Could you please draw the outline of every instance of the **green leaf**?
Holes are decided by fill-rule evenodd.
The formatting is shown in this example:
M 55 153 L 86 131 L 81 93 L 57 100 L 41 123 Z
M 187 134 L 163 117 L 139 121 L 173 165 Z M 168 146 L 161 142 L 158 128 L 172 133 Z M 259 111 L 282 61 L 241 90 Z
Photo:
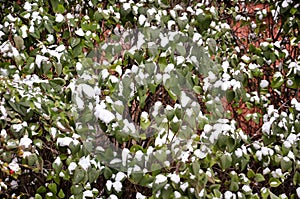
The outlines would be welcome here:
M 72 184 L 77 184 L 83 181 L 85 176 L 85 171 L 79 167 L 78 166 L 75 170 L 72 182 L 74 183 Z
M 216 52 L 216 41 L 214 39 L 210 38 L 208 41 L 208 45 L 209 51 L 213 54 L 217 53 Z
M 135 183 L 140 184 L 140 182 L 143 178 L 143 173 L 132 173 L 130 177 L 131 177 L 131 178 Z
M 58 197 L 61 198 L 65 198 L 65 195 L 62 189 L 61 188 L 58 194 Z
M 281 183 L 279 179 L 275 178 L 271 177 L 273 178 L 270 178 L 269 183 L 271 187 L 278 187 Z
M 110 168 L 109 167 L 105 167 L 104 170 L 104 175 L 105 179 L 107 179 L 111 178 L 112 174 L 112 172 Z
M 234 182 L 232 181 L 230 185 L 229 190 L 235 192 L 239 190 L 239 187 L 238 182 Z
M 221 166 L 223 170 L 224 170 L 228 169 L 231 165 L 232 161 L 232 157 L 230 155 L 224 154 L 221 156 Z
M 270 199 L 279 199 L 279 197 L 274 194 L 270 191 L 269 190 L 270 195 Z
M 201 94 L 202 90 L 202 87 L 200 86 L 195 86 L 194 85 L 193 90 L 196 94 Z
M 54 183 L 50 183 L 48 186 L 49 190 L 54 194 L 52 195 L 56 195 L 57 193 L 57 185 Z
M 292 169 L 293 164 L 291 160 L 285 161 L 283 158 L 281 161 L 281 169 L 284 171 L 290 171 L 288 170 Z
M 264 187 L 264 188 L 261 189 L 261 195 L 263 199 L 267 199 L 269 195 L 269 189 Z
M 280 72 L 276 72 L 273 76 L 271 83 L 271 87 L 275 89 L 276 88 L 280 88 L 284 82 L 284 80 L 282 74 Z
M 61 170 L 63 165 L 62 164 L 58 165 L 54 162 L 53 161 L 52 166 L 56 174 L 60 174 L 59 173 Z
M 52 86 L 56 84 L 57 85 L 63 86 L 67 83 L 66 82 L 64 79 L 60 78 L 55 78 L 49 81 L 50 85 L 52 85 Z
M 201 34 L 204 31 L 208 30 L 208 29 L 210 25 L 212 20 L 212 16 L 207 14 L 208 15 L 200 14 L 197 17 L 196 15 L 196 19 L 198 23 L 197 27 L 200 31 Z
M 169 199 L 171 194 L 172 194 L 173 190 L 172 192 L 172 188 L 169 187 L 168 189 L 162 189 L 162 195 L 161 193 L 162 199 Z
M 28 165 L 31 166 L 35 165 L 37 163 L 38 159 L 36 154 L 32 154 L 27 157 L 28 161 Z
M 71 142 L 69 146 L 69 147 L 73 156 L 74 155 L 80 150 L 80 145 L 78 144 L 73 143 L 75 142 Z
M 300 173 L 297 171 L 296 171 L 293 177 L 293 183 L 295 186 L 300 184 Z
M 46 192 L 46 188 L 44 186 L 40 186 L 37 190 L 36 192 L 40 194 L 45 193 Z
M 17 49 L 20 50 L 24 47 L 24 42 L 23 38 L 17 35 L 15 35 L 13 39 L 14 39 L 14 42 Z
M 247 173 L 247 177 L 250 178 L 256 177 L 255 176 L 255 172 L 251 169 L 249 169 Z
M 184 46 L 182 45 L 177 44 L 176 47 L 176 49 L 181 56 L 185 56 L 186 54 L 186 50 Z
M 90 170 L 89 168 L 88 175 L 88 179 L 90 183 L 94 183 L 95 180 L 99 177 L 99 173 L 95 168 L 91 168 Z
M 295 7 L 293 7 L 290 9 L 290 13 L 293 15 L 297 13 L 296 12 L 299 10 Z
M 265 179 L 263 175 L 259 173 L 257 173 L 256 175 L 255 173 L 255 178 L 254 178 L 256 182 L 261 182 L 265 181 Z
M 71 37 L 69 42 L 72 48 L 73 48 L 79 44 L 81 40 L 80 39 L 80 38 Z
M 64 13 L 65 11 L 65 6 L 64 8 L 63 4 L 58 4 L 56 11 L 56 12 L 60 13 Z
M 76 196 L 77 195 L 81 195 L 83 190 L 83 187 L 80 185 L 72 185 L 71 188 L 71 193 L 75 195 Z
M 56 11 L 58 6 L 59 0 L 50 0 L 53 10 Z
M 41 195 L 39 194 L 35 194 L 35 199 L 43 199 Z
M 230 103 L 231 103 L 235 97 L 235 92 L 232 90 L 227 90 L 226 93 L 226 98 L 229 104 Z

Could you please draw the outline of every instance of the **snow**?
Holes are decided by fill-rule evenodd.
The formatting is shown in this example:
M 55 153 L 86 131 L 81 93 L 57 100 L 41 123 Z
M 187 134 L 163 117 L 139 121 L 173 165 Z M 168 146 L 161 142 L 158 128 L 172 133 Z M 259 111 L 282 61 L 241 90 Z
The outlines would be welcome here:
M 260 87 L 263 88 L 264 88 L 268 87 L 269 83 L 267 80 L 262 80 L 260 83 Z
M 224 198 L 227 199 L 231 199 L 233 197 L 233 193 L 230 191 L 226 191 L 224 194 Z
M 240 58 L 246 63 L 249 63 L 251 59 L 249 59 L 251 58 L 246 55 L 244 55 Z
M 83 65 L 79 62 L 77 62 L 76 65 L 76 69 L 77 71 L 82 69 Z
M 109 73 L 107 69 L 103 69 L 101 72 L 102 79 L 105 80 L 109 75 Z
M 79 36 L 84 36 L 85 34 L 82 29 L 83 28 L 79 28 L 79 29 L 75 31 L 75 34 Z
M 269 121 L 267 122 L 265 122 L 262 127 L 262 132 L 265 133 L 270 134 L 271 127 L 272 123 Z
M 48 34 L 46 40 L 50 43 L 54 42 L 54 36 L 50 34 Z
M 299 199 L 300 197 L 300 188 L 299 186 L 296 190 L 296 192 Z
M 10 182 L 11 187 L 9 188 L 13 189 L 17 189 L 18 185 L 18 182 L 16 180 L 12 180 L 11 184 Z M 52 193 L 51 192 L 51 194 L 52 194 Z
M 6 34 L 2 31 L 0 31 L 0 40 L 2 37 L 3 36 Z
M 292 133 L 287 137 L 287 142 L 288 142 L 292 144 L 294 144 L 295 141 L 296 143 L 297 139 L 297 135 Z
M 26 1 L 23 7 L 26 11 L 30 12 L 32 8 L 30 3 L 27 1 Z
M 252 70 L 253 70 L 260 67 L 258 64 L 256 64 L 250 63 L 249 65 L 249 69 Z
M 180 185 L 180 188 L 184 193 L 185 191 L 188 187 L 188 182 L 186 182 Z
M 187 105 L 191 100 L 191 98 L 187 96 L 185 92 L 183 90 L 181 93 L 181 101 L 182 107 L 186 107 Z
M 111 112 L 105 109 L 98 104 L 97 104 L 95 108 L 95 110 L 94 115 L 99 119 L 105 123 L 107 124 L 111 122 L 111 121 L 115 119 L 115 115 Z
M 180 182 L 180 178 L 178 174 L 172 173 L 174 174 L 169 174 L 168 177 L 170 177 L 171 181 L 172 181 L 177 184 Z
M 73 19 L 74 17 L 74 15 L 70 13 L 67 13 L 66 17 L 68 18 L 66 19 Z
M 12 170 L 16 172 L 21 170 L 21 168 L 20 168 L 18 163 L 16 162 L 18 161 L 17 158 L 14 158 L 11 163 L 9 163 L 8 167 Z
M 83 198 L 87 198 L 85 197 L 92 198 L 93 196 L 93 192 L 91 190 L 87 190 L 83 192 Z
M 170 14 L 173 19 L 176 20 L 177 15 L 175 11 L 176 10 L 170 10 Z
M 41 63 L 44 61 L 48 61 L 48 57 L 47 57 L 40 55 L 36 55 L 36 59 L 35 62 L 39 69 L 40 67 L 41 69 Z
M 172 120 L 173 123 L 178 123 L 179 121 L 179 120 L 176 115 L 175 115 Z
M 56 14 L 56 19 L 54 20 L 58 23 L 60 23 L 64 21 L 64 16 L 61 14 Z
M 123 6 L 124 10 L 129 10 L 131 7 L 130 3 L 124 3 Z
M 145 199 L 148 198 L 139 192 L 137 192 L 136 195 L 136 199 Z
M 258 160 L 261 161 L 262 159 L 262 152 L 259 150 L 255 152 L 257 153 L 255 154 Z
M 70 172 L 71 174 L 73 170 L 74 171 L 76 169 L 77 165 L 75 162 L 71 162 L 68 167 L 68 169 Z
M 118 199 L 118 197 L 116 195 L 112 194 L 111 194 L 108 199 Z
M 1 115 L 0 119 L 5 119 L 7 117 L 7 113 L 5 107 L 1 105 L 0 108 L 0 112 L 1 110 L 2 116 Z M 2 130 L 4 130 L 3 128 Z
M 240 148 L 239 148 L 235 151 L 235 155 L 239 158 L 242 157 L 243 153 L 242 149 Z
M 159 184 L 167 181 L 167 177 L 161 174 L 158 174 L 155 179 L 155 183 Z
M 127 158 L 128 158 L 130 152 L 128 148 L 124 148 L 122 151 L 122 165 L 125 166 L 126 166 L 127 162 Z
M 290 161 L 289 157 L 285 157 L 287 156 L 283 157 L 283 159 L 285 162 L 289 162 Z
M 31 146 L 32 140 L 29 138 L 28 137 L 26 134 L 23 138 L 21 138 L 19 145 L 20 146 L 24 146 L 25 148 L 29 148 L 30 144 Z
M 112 184 L 112 185 L 116 192 L 118 193 L 122 191 L 122 183 L 119 181 L 117 181 Z
M 7 189 L 7 185 L 3 182 L 1 180 L 0 185 L 0 190 L 1 192 L 1 187 L 4 187 L 2 188 Z
M 145 22 L 147 18 L 142 14 L 141 14 L 138 19 L 140 25 L 142 26 Z
M 111 75 L 109 78 L 109 80 L 113 83 L 118 83 L 119 81 L 119 79 L 115 76 Z
M 147 112 L 143 111 L 141 114 L 141 119 L 142 117 L 145 121 L 146 123 L 149 119 L 148 120 L 149 116 Z
M 90 98 L 94 97 L 95 95 L 94 89 L 89 85 L 87 84 L 80 84 L 79 86 L 79 90 L 82 90 L 87 97 Z
M 2 136 L 5 140 L 7 136 L 7 133 L 5 129 L 2 129 L 0 134 L 1 138 Z
M 243 191 L 247 192 L 251 192 L 251 189 L 249 185 L 244 185 L 242 188 Z
M 20 29 L 21 29 L 22 35 L 21 33 L 22 37 L 22 38 L 26 38 L 28 35 L 27 36 L 28 26 L 24 25 L 22 25 Z M 0 37 L 1 37 L 1 36 L 0 35 Z
M 177 57 L 176 58 L 176 64 L 179 65 L 184 63 L 185 59 L 183 56 L 179 56 Z
M 174 197 L 177 199 L 177 198 L 181 198 L 181 196 L 180 192 L 176 191 L 174 191 Z
M 111 164 L 117 164 L 121 162 L 121 160 L 117 158 L 115 158 L 111 160 L 110 163 Z M 105 149 L 101 150 L 104 151 L 104 150 Z
M 56 49 L 57 52 L 61 52 L 65 51 L 65 46 L 63 45 L 59 45 Z
M 116 174 L 115 181 L 120 181 L 121 182 L 126 176 L 127 175 L 122 172 L 119 172 Z
M 7 16 L 8 20 L 11 22 L 15 22 L 17 18 L 15 18 L 10 14 L 8 15 Z
M 153 15 L 157 12 L 155 8 L 151 7 L 153 8 L 147 10 L 147 13 L 152 16 Z
M 73 140 L 73 139 L 69 137 L 66 137 L 62 138 L 58 138 L 57 140 L 57 144 L 60 146 L 64 147 L 65 146 L 69 146 L 69 145 Z
M 296 110 L 300 112 L 300 104 L 294 97 L 291 101 L 291 104 L 294 105 Z
M 164 70 L 165 73 L 170 73 L 174 68 L 174 64 L 170 63 L 171 64 L 168 64 Z
M 53 163 L 59 166 L 60 165 L 62 164 L 60 157 L 58 156 Z
M 135 159 L 140 162 L 141 160 L 142 162 L 142 158 L 144 155 L 144 153 L 140 150 L 136 152 L 135 155 Z
M 204 152 L 199 149 L 197 149 L 194 151 L 194 155 L 200 159 L 204 159 L 207 155 L 208 154 Z
M 22 124 L 13 124 L 12 127 L 16 132 L 18 132 L 23 128 Z
M 86 170 L 91 166 L 90 162 L 90 158 L 88 155 L 87 157 L 83 157 L 79 160 L 78 165 L 79 165 L 85 170 Z
M 108 180 L 106 183 L 106 187 L 108 191 L 112 191 L 111 190 L 113 184 L 111 180 Z
M 175 22 L 174 20 L 169 20 L 167 26 L 169 30 L 172 30 L 172 26 L 177 24 Z
M 282 7 L 284 8 L 288 7 L 289 3 L 288 4 L 289 1 L 288 0 L 284 0 L 282 3 Z

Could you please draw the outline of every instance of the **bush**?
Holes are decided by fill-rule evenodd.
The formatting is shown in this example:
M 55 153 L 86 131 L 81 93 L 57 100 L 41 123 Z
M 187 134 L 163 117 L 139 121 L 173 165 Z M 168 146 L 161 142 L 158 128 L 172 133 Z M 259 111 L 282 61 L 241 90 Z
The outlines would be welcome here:
M 52 0 L 0 1 L 0 65 L 0 124 L 1 128 L 0 141 L 0 197 L 6 198 L 224 198 L 300 198 L 299 147 L 300 125 L 299 121 L 300 101 L 299 97 L 300 71 L 299 2 L 286 0 L 274 1 L 201 1 L 197 2 L 155 1 L 73 1 Z

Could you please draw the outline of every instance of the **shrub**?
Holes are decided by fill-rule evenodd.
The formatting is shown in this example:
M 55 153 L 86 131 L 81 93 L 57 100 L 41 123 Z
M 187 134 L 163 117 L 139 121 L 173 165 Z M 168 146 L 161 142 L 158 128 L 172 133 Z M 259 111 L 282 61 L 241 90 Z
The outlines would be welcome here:
M 224 1 L 174 2 L 164 0 L 158 1 L 74 1 L 50 0 L 0 1 L 0 60 L 0 124 L 1 128 L 0 141 L 0 197 L 5 198 L 220 198 L 300 198 L 299 149 L 299 83 L 299 2 L 286 0 L 274 1 Z

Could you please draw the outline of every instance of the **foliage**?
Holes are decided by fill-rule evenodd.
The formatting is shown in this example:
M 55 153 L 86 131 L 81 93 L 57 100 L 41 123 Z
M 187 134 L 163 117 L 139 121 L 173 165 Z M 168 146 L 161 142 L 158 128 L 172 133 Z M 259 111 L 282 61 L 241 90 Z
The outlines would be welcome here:
M 299 138 L 300 126 L 299 120 L 300 102 L 299 96 L 300 72 L 300 37 L 299 32 L 300 18 L 299 3 L 291 0 L 231 1 L 183 1 L 153 0 L 136 2 L 126 1 L 41 0 L 9 1 L 0 0 L 1 9 L 0 18 L 0 147 L 0 198 L 204 198 L 300 198 Z

